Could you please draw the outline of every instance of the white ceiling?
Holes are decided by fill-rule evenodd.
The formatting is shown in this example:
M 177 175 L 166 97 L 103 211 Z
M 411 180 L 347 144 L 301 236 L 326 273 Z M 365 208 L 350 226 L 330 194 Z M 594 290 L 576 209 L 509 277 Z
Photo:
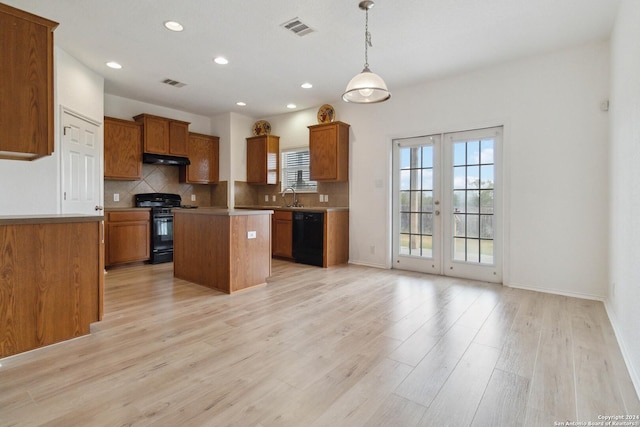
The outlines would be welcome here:
M 54 43 L 105 78 L 105 92 L 112 94 L 207 116 L 232 111 L 257 118 L 289 112 L 285 105 L 294 102 L 299 110 L 338 101 L 348 81 L 363 68 L 364 60 L 364 12 L 358 8 L 358 0 L 100 0 L 2 0 L 6 3 L 59 22 Z M 595 41 L 608 39 L 621 0 L 376 0 L 376 6 L 368 13 L 373 45 L 369 50 L 370 69 L 385 78 L 391 92 L 400 88 L 485 66 Z M 299 38 L 279 26 L 296 16 L 316 31 Z M 180 33 L 171 32 L 162 27 L 166 20 L 178 20 L 186 29 Z M 160 83 L 167 77 L 187 84 L 182 89 Z M 225 66 L 216 65 L 211 59 L 219 55 L 227 57 L 231 63 Z M 116 60 L 125 67 L 118 71 L 107 68 L 104 62 Z M 300 85 L 308 81 L 315 86 L 311 89 L 301 89 Z M 247 107 L 236 107 L 236 101 L 246 101 Z

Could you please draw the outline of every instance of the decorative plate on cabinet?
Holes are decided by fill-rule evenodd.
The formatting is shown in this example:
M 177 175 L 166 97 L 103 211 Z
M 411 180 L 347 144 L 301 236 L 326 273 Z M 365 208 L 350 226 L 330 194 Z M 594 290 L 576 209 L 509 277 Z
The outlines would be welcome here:
M 269 135 L 271 132 L 271 126 L 269 122 L 264 120 L 260 120 L 255 123 L 254 124 L 252 128 L 252 132 L 254 136 Z
M 334 108 L 330 105 L 329 104 L 325 104 L 320 107 L 318 111 L 317 116 L 318 123 L 329 123 L 334 121 L 335 119 L 335 112 Z

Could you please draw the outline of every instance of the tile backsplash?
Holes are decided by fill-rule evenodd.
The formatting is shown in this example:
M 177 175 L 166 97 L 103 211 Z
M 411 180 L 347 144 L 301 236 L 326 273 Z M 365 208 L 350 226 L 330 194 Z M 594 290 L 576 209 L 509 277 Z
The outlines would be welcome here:
M 156 192 L 180 194 L 184 205 L 227 207 L 227 181 L 222 181 L 217 184 L 208 185 L 204 184 L 187 184 L 179 182 L 179 168 L 176 166 L 143 164 L 143 180 L 137 181 L 104 180 L 104 199 L 106 208 L 117 208 L 134 207 L 134 194 Z M 114 194 L 119 194 L 119 202 L 114 202 Z M 191 201 L 192 194 L 196 196 L 196 201 Z
M 292 196 L 289 191 L 286 196 L 286 201 L 282 199 L 280 185 L 260 185 L 250 184 L 240 181 L 235 181 L 234 185 L 235 203 L 238 206 L 246 205 L 253 206 L 282 206 L 291 203 Z M 317 193 L 296 193 L 299 203 L 306 207 L 349 207 L 349 186 L 348 182 L 318 182 Z M 328 202 L 320 202 L 318 196 L 322 194 L 327 196 Z M 269 200 L 265 200 L 265 195 Z

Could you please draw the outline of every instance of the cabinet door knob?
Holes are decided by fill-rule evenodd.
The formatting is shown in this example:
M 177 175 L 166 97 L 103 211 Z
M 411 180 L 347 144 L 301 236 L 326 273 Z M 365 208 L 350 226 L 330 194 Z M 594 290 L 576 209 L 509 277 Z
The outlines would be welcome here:
M 97 205 L 96 207 L 95 205 L 95 211 L 100 211 L 104 210 L 104 207 L 102 206 Z

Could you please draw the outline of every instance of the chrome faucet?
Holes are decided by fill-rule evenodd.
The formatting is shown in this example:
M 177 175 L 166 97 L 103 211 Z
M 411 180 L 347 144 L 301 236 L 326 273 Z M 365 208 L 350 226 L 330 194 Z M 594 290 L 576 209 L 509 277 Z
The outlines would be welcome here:
M 295 189 L 291 187 L 287 187 L 282 191 L 281 195 L 283 199 L 286 206 L 289 207 L 299 207 L 299 205 L 296 194 Z M 291 204 L 287 204 L 287 201 L 285 195 L 288 190 L 292 190 L 291 191 L 293 195 L 293 199 Z

